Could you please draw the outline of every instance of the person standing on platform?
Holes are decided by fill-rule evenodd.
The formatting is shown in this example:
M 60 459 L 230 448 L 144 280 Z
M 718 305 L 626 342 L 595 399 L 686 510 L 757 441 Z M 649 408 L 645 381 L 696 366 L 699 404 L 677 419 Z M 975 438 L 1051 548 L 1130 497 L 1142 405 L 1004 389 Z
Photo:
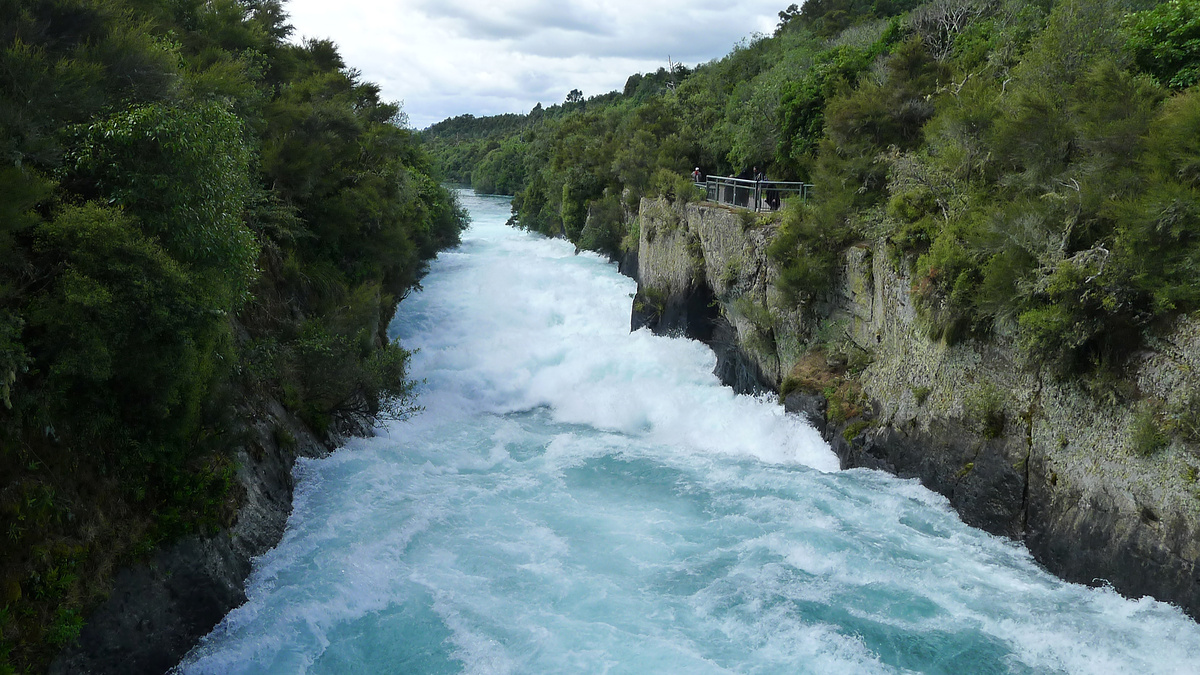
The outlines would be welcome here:
M 754 167 L 753 172 L 753 179 L 755 183 L 754 194 L 755 199 L 754 204 L 754 208 L 756 212 L 761 210 L 762 200 L 762 185 L 765 178 L 765 174 L 759 171 L 757 167 Z

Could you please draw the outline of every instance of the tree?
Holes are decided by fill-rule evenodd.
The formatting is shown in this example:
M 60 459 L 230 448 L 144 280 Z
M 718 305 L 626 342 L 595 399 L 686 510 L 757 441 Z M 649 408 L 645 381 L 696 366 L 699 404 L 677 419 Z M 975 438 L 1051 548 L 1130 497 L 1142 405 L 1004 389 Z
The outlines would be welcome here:
M 565 103 L 569 104 L 583 102 L 583 93 L 578 89 L 573 89 L 566 95 Z
M 1158 79 L 1161 83 L 1174 89 L 1185 89 L 1200 82 L 1200 0 L 1169 0 L 1150 10 L 1131 15 L 1127 21 L 1128 47 L 1134 53 L 1138 66 Z
M 785 10 L 778 12 L 779 20 L 776 31 L 776 36 L 786 30 L 791 22 L 797 19 L 802 15 L 797 4 L 793 3 L 788 6 Z
M 250 193 L 250 157 L 240 120 L 220 104 L 212 103 L 183 108 L 157 104 L 135 107 L 81 127 L 73 158 L 71 181 L 81 190 L 92 191 L 135 214 L 146 233 L 160 240 L 170 254 L 202 277 L 206 299 L 214 310 L 236 310 L 255 275 L 259 244 L 243 221 L 244 204 Z

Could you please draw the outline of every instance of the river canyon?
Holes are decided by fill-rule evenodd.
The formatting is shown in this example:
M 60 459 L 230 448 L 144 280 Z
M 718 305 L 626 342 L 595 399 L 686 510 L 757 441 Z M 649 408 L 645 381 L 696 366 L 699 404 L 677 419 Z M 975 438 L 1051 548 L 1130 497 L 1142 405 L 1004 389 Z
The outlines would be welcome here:
M 1111 590 L 1065 583 L 1040 568 L 1021 544 L 964 525 L 945 499 L 913 481 L 866 469 L 839 471 L 839 460 L 813 428 L 769 397 L 738 396 L 711 374 L 717 358 L 701 342 L 628 330 L 635 284 L 600 256 L 506 226 L 508 199 L 462 193 L 474 223 L 459 248 L 441 253 L 419 291 L 403 301 L 389 332 L 410 350 L 422 411 L 323 458 L 297 460 L 295 503 L 282 542 L 255 562 L 244 605 L 233 611 L 179 666 L 180 673 L 730 673 L 1191 673 L 1200 654 L 1200 629 L 1177 608 L 1151 599 L 1128 600 Z

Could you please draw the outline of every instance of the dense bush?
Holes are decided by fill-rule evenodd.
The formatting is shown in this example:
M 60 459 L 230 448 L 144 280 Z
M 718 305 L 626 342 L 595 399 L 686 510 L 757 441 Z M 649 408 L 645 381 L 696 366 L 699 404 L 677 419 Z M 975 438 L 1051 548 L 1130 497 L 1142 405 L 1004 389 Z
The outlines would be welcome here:
M 917 264 L 920 303 L 934 333 L 954 340 L 971 334 L 984 335 L 997 324 L 1015 330 L 1027 359 L 1066 377 L 1119 367 L 1147 334 L 1179 312 L 1200 307 L 1189 289 L 1195 287 L 1195 188 L 1179 180 L 1179 169 L 1164 169 L 1159 152 L 1171 152 L 1185 165 L 1195 161 L 1195 145 L 1180 128 L 1194 94 L 1170 96 L 1150 79 L 1127 70 L 1117 27 L 1121 4 L 1059 3 L 1047 17 L 1047 26 L 1006 80 L 990 83 L 980 80 L 968 97 L 945 98 L 926 134 L 939 153 L 926 156 L 930 174 L 943 159 L 952 161 L 942 169 L 965 178 L 960 188 L 967 196 L 959 209 L 945 214 Z M 1176 150 L 1166 151 L 1162 136 L 1169 135 Z
M 83 196 L 102 198 L 135 216 L 143 232 L 159 241 L 171 256 L 203 280 L 197 289 L 212 309 L 226 311 L 240 305 L 254 276 L 259 244 L 243 219 L 245 204 L 251 192 L 250 157 L 240 120 L 220 103 L 209 102 L 181 108 L 162 103 L 136 106 L 72 130 L 77 135 L 67 159 L 65 184 Z
M 1156 77 L 1161 84 L 1176 89 L 1185 89 L 1200 83 L 1200 0 L 1168 0 L 1149 10 L 1133 14 L 1126 19 L 1129 47 L 1139 67 Z
M 775 35 L 743 41 L 727 57 L 681 72 L 631 77 L 624 91 L 577 106 L 537 110 L 521 120 L 471 120 L 495 145 L 477 166 L 476 183 L 500 185 L 501 167 L 519 164 L 503 147 L 524 152 L 523 182 L 513 188 L 516 223 L 607 251 L 618 233 L 582 225 L 589 210 L 608 214 L 617 195 L 633 211 L 643 195 L 677 196 L 676 186 L 698 164 L 704 173 L 741 175 L 758 166 L 774 179 L 804 180 L 815 185 L 813 200 L 786 208 L 769 252 L 781 269 L 779 285 L 796 304 L 814 301 L 836 277 L 841 249 L 861 239 L 884 238 L 913 277 L 917 308 L 930 334 L 949 341 L 989 338 L 996 330 L 1014 337 L 1028 363 L 1059 375 L 1110 381 L 1146 338 L 1181 314 L 1200 309 L 1200 258 L 1197 253 L 1200 128 L 1196 74 L 1200 7 L 1195 0 L 1043 0 L 968 0 L 908 1 L 812 0 L 782 11 Z
M 321 432 L 350 415 L 404 416 L 414 407 L 406 371 L 408 352 L 386 341 L 385 324 L 437 250 L 457 242 L 466 214 L 433 177 L 433 169 L 398 106 L 379 100 L 379 89 L 344 66 L 334 45 L 319 40 L 294 45 L 278 0 L 0 0 L 0 447 L 0 672 L 43 670 L 50 657 L 78 634 L 86 610 L 104 596 L 112 571 L 176 537 L 227 525 L 235 512 L 232 451 L 243 439 L 236 415 L 262 396 L 276 396 Z

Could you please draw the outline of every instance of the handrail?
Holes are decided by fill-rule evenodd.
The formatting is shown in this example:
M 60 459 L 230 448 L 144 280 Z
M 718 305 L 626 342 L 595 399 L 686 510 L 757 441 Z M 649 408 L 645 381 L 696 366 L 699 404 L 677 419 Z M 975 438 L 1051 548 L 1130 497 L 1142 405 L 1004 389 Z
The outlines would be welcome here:
M 813 185 L 801 182 L 764 180 L 760 181 L 731 177 L 711 176 L 703 183 L 695 183 L 706 191 L 706 200 L 729 206 L 751 209 L 757 212 L 780 210 L 782 199 L 796 194 L 805 201 L 809 198 Z

